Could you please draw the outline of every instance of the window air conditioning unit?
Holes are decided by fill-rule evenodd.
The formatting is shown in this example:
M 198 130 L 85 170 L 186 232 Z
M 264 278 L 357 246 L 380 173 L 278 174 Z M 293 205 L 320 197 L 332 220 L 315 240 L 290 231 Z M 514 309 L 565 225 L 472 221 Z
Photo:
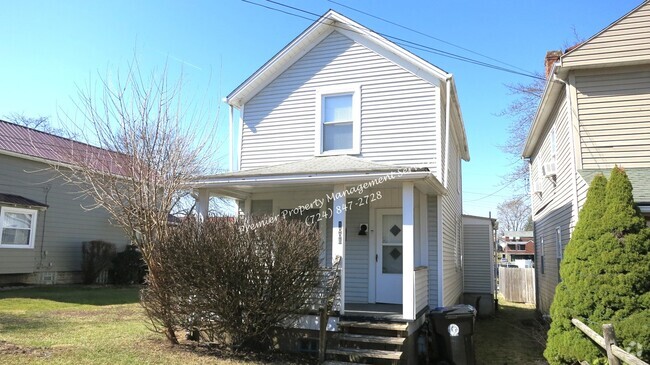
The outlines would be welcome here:
M 556 166 L 556 162 L 554 161 L 552 162 L 548 162 L 543 164 L 542 167 L 543 175 L 546 177 L 551 177 L 556 176 L 557 167 Z
M 533 182 L 532 187 L 532 193 L 535 194 L 541 194 L 542 192 L 542 183 L 539 179 L 535 179 Z

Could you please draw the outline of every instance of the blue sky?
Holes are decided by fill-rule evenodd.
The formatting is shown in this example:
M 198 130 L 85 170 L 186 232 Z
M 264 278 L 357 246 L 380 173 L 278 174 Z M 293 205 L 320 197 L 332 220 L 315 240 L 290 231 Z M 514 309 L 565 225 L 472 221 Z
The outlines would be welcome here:
M 211 112 L 219 114 L 221 140 L 226 141 L 227 110 L 219 101 L 309 25 L 311 21 L 276 12 L 238 0 L 198 1 L 2 1 L 3 20 L 0 25 L 0 117 L 18 112 L 30 116 L 49 116 L 56 124 L 61 113 L 74 114 L 77 89 L 97 80 L 97 76 L 123 69 L 136 54 L 142 71 L 161 69 L 166 63 L 172 78 L 183 72 L 184 93 L 196 103 L 209 99 Z M 498 60 L 493 61 L 340 6 L 327 0 L 276 0 L 320 15 L 331 8 L 376 31 L 491 63 L 513 65 L 528 71 L 542 71 L 545 52 L 575 43 L 576 37 L 588 38 L 640 4 L 642 0 L 544 0 L 502 0 L 496 1 L 442 0 L 435 1 L 341 0 L 336 1 Z M 525 77 L 503 72 L 416 50 L 410 50 L 455 76 L 470 149 L 471 161 L 463 164 L 464 213 L 486 216 L 491 212 L 495 216 L 497 204 L 510 197 L 512 191 L 500 185 L 501 177 L 509 171 L 511 162 L 498 148 L 508 137 L 506 130 L 511 120 L 496 115 L 513 99 L 503 84 L 528 81 Z M 268 6 L 279 7 L 264 0 L 250 0 Z M 227 168 L 226 157 L 221 162 Z

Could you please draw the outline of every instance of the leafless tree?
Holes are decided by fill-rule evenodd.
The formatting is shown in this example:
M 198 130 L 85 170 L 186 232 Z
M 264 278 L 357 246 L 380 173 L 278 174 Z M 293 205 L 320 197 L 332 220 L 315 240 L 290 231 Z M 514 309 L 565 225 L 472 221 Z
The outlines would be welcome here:
M 12 113 L 3 117 L 13 123 L 44 132 L 52 134 L 59 136 L 68 136 L 63 129 L 53 127 L 50 122 L 49 117 L 42 116 L 34 117 L 29 117 L 23 114 L 17 113 Z
M 527 83 L 506 84 L 510 94 L 516 96 L 516 99 L 504 110 L 498 115 L 510 118 L 512 121 L 507 130 L 507 141 L 499 148 L 511 158 L 513 169 L 506 175 L 502 176 L 503 185 L 512 185 L 521 192 L 527 191 L 528 183 L 528 163 L 521 158 L 525 143 L 545 87 L 545 81 L 543 75 L 536 73 L 537 78 Z
M 512 231 L 531 230 L 531 214 L 530 207 L 526 202 L 525 198 L 513 198 L 515 199 L 508 200 L 501 203 L 497 206 L 497 218 L 499 222 L 499 228 L 502 233 L 506 231 Z
M 216 129 L 216 116 L 210 120 L 205 112 L 188 112 L 188 106 L 182 96 L 182 76 L 174 83 L 169 81 L 166 69 L 159 73 L 142 74 L 137 62 L 133 62 L 126 73 L 111 77 L 100 77 L 99 82 L 80 89 L 75 102 L 79 112 L 83 117 L 81 121 L 66 115 L 67 123 L 80 127 L 79 134 L 88 145 L 70 143 L 69 149 L 59 145 L 58 153 L 63 154 L 62 159 L 70 162 L 68 168 L 56 167 L 66 181 L 79 187 L 81 193 L 94 202 L 85 209 L 103 208 L 109 212 L 114 223 L 122 227 L 141 252 L 148 269 L 147 283 L 151 300 L 157 300 L 163 305 L 171 300 L 166 296 L 164 276 L 159 274 L 164 269 L 154 253 L 157 244 L 167 235 L 169 230 L 168 217 L 181 196 L 185 194 L 190 181 L 216 162 L 208 159 L 214 155 L 214 145 L 210 139 Z M 163 318 L 151 318 L 155 328 L 163 328 L 168 339 L 173 343 L 177 342 L 172 323 Z M 197 136 L 208 137 L 197 141 Z

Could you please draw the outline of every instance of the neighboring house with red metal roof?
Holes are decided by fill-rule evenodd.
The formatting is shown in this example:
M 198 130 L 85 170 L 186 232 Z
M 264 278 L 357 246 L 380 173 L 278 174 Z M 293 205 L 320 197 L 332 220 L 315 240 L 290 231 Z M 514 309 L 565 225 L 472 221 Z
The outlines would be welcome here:
M 101 161 L 113 161 L 107 156 L 116 156 L 113 152 L 4 121 L 0 121 L 0 198 L 0 284 L 15 283 L 37 283 L 48 284 L 78 282 L 81 278 L 80 274 L 82 253 L 81 246 L 83 242 L 100 239 L 116 244 L 119 251 L 129 242 L 122 228 L 110 224 L 108 212 L 102 209 L 86 210 L 82 207 L 92 205 L 89 197 L 82 197 L 78 187 L 66 183 L 51 166 L 67 168 L 75 165 L 79 158 Z

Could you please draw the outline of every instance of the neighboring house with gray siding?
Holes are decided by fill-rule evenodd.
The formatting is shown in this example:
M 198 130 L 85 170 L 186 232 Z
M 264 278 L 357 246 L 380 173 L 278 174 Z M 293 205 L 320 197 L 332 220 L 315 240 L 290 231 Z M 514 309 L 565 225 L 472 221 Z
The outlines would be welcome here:
M 17 283 L 50 284 L 80 282 L 82 242 L 100 239 L 115 243 L 120 251 L 129 242 L 121 228 L 111 225 L 107 211 L 101 209 L 83 210 L 82 205 L 90 206 L 88 198 L 81 198 L 76 187 L 65 183 L 50 166 L 55 165 L 66 168 L 59 148 L 69 148 L 82 144 L 63 138 L 0 120 L 0 284 Z
M 538 310 L 548 314 L 559 278 L 559 268 L 564 249 L 570 238 L 578 217 L 578 212 L 584 204 L 589 183 L 598 172 L 608 177 L 611 169 L 616 165 L 624 168 L 632 182 L 635 200 L 645 215 L 650 214 L 650 2 L 645 2 L 591 38 L 565 52 L 549 52 L 547 59 L 548 81 L 522 155 L 530 161 L 531 202 L 536 244 L 535 262 L 538 293 Z
M 239 112 L 237 162 L 233 172 L 199 178 L 195 183 L 201 215 L 207 215 L 207 203 L 211 195 L 236 199 L 242 215 L 266 213 L 275 216 L 302 205 L 311 210 L 300 218 L 317 224 L 323 243 L 323 263 L 328 266 L 337 256 L 342 258 L 342 316 L 358 313 L 360 308 L 383 304 L 398 318 L 409 323 L 409 333 L 419 329 L 427 309 L 459 303 L 463 293 L 461 160 L 469 161 L 468 147 L 453 76 L 434 66 L 357 23 L 330 10 L 227 96 L 232 124 L 233 108 Z

